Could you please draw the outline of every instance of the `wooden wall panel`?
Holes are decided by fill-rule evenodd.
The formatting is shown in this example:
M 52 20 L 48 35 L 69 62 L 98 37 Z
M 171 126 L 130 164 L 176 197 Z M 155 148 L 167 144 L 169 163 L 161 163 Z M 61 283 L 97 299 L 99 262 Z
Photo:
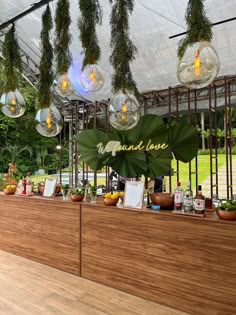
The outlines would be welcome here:
M 10 252 L 17 255 L 37 261 L 62 270 L 68 272 L 79 275 L 80 273 L 80 204 L 69 202 L 56 201 L 48 199 L 29 197 L 5 196 L 0 196 L 0 249 Z
M 81 276 L 172 307 L 193 314 L 203 315 L 224 314 L 236 314 L 236 222 L 183 217 L 166 214 L 119 209 L 115 207 L 94 207 L 87 205 L 82 205 L 82 249 Z

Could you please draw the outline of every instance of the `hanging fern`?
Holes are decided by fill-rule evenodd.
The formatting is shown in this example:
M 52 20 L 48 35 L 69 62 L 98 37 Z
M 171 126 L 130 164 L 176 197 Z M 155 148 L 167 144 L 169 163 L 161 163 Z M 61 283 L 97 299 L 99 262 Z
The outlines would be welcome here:
M 126 90 L 137 92 L 136 82 L 133 79 L 130 67 L 130 63 L 134 60 L 137 52 L 137 48 L 134 45 L 129 37 L 129 14 L 131 14 L 133 10 L 133 6 L 134 0 L 109 0 L 112 6 L 112 10 L 110 22 L 111 26 L 111 44 L 112 52 L 110 60 L 115 72 L 112 79 L 112 84 L 114 92 L 121 90 L 125 91 Z
M 52 28 L 52 20 L 51 13 L 49 5 L 48 5 L 42 16 L 42 28 L 40 36 L 41 38 L 41 46 L 42 44 L 41 53 L 42 53 L 39 70 L 40 70 L 39 86 L 38 95 L 39 108 L 41 109 L 46 108 L 50 106 L 51 100 L 50 89 L 53 82 L 53 73 L 52 69 L 53 57 L 53 50 L 52 46 L 50 42 L 50 37 L 49 33 Z
M 178 56 L 181 60 L 188 46 L 192 45 L 195 42 L 200 40 L 205 41 L 211 42 L 213 34 L 212 33 L 212 25 L 210 21 L 207 17 L 205 13 L 204 7 L 203 0 L 189 0 L 186 11 L 185 18 L 187 26 L 187 33 L 186 37 L 179 42 L 178 49 Z
M 79 6 L 81 13 L 81 17 L 78 23 L 79 28 L 80 32 L 80 39 L 85 53 L 82 68 L 82 71 L 86 65 L 91 64 L 95 64 L 100 58 L 101 53 L 96 32 L 96 24 L 101 23 L 102 15 L 100 6 L 98 0 L 79 0 Z
M 18 42 L 15 36 L 15 28 L 14 24 L 13 24 L 9 31 L 6 33 L 2 51 L 4 60 L 4 71 L 5 81 L 4 92 L 7 93 L 10 91 L 15 91 L 18 86 L 18 81 L 19 73 L 21 73 L 22 69 L 21 59 L 20 55 Z
M 70 7 L 69 0 L 59 0 L 57 4 L 55 20 L 55 30 L 56 36 L 54 44 L 54 56 L 55 54 L 57 72 L 61 75 L 67 72 L 70 66 L 72 61 L 72 57 L 70 52 L 69 47 L 71 40 L 71 35 L 69 32 L 69 27 L 71 23 L 71 20 L 69 10 Z

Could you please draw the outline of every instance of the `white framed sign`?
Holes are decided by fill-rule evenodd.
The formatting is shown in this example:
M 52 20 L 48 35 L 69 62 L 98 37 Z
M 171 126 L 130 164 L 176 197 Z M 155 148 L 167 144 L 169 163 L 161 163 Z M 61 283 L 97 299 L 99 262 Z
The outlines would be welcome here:
M 143 208 L 143 197 L 144 187 L 142 182 L 140 181 L 126 181 L 125 184 L 124 206 L 125 207 L 127 207 L 141 209 Z
M 55 193 L 56 186 L 57 182 L 57 179 L 52 179 L 46 178 L 45 181 L 43 196 L 44 197 L 52 197 Z

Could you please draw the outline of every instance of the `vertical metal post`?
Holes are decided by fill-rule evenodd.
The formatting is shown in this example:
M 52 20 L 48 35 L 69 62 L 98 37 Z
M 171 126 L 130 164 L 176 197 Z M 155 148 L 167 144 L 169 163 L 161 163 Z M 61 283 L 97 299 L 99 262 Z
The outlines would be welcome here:
M 171 112 L 172 114 L 171 109 L 171 87 L 169 87 L 168 90 L 168 124 L 170 128 L 171 122 Z M 172 178 L 171 173 L 170 171 L 169 178 L 169 192 L 172 192 Z
M 78 187 L 78 147 L 77 142 L 78 141 L 74 140 L 74 144 L 75 148 L 74 153 L 75 172 L 75 187 Z M 74 136 L 77 137 L 78 133 L 78 102 L 76 102 L 75 105 L 75 125 Z
M 212 150 L 212 102 L 211 91 L 211 87 L 210 85 L 208 89 L 209 91 L 209 133 L 210 131 L 209 140 L 210 158 L 210 189 L 211 197 L 212 199 L 213 191 L 213 170 L 212 157 L 213 159 Z
M 59 153 L 59 177 L 60 175 L 59 179 L 61 185 L 62 183 L 62 149 L 63 151 L 62 142 L 62 130 L 59 135 L 59 142 L 60 146 Z
M 226 161 L 226 176 L 227 194 L 227 199 L 229 199 L 229 176 L 228 172 L 229 168 L 228 149 L 228 126 L 229 128 L 228 121 L 228 103 L 227 84 L 227 80 L 225 77 L 224 82 L 224 86 L 225 94 L 224 92 L 225 100 L 225 113 L 224 117 L 225 121 L 224 120 L 225 128 L 225 143 Z

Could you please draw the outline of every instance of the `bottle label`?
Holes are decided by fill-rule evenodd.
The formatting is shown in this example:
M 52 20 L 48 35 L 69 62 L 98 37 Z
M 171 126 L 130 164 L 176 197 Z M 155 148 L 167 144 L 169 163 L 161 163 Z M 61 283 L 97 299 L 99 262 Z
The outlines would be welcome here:
M 205 209 L 205 200 L 203 199 L 195 199 L 194 204 L 194 209 L 200 211 L 206 210 Z
M 192 196 L 185 196 L 184 199 L 184 205 L 188 206 L 192 206 L 193 204 L 193 200 Z
M 177 191 L 175 192 L 174 201 L 175 205 L 180 205 L 183 201 L 183 195 L 181 191 Z

